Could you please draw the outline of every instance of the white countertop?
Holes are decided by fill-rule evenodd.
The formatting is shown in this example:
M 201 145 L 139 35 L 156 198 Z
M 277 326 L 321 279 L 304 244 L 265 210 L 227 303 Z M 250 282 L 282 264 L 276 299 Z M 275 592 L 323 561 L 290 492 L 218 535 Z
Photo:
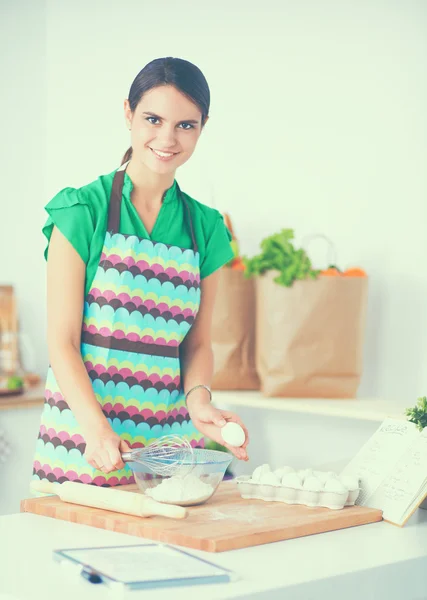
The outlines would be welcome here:
M 119 597 L 156 600 L 188 600 L 189 595 L 207 600 L 264 598 L 268 599 L 317 600 L 361 600 L 383 600 L 419 600 L 427 598 L 427 511 L 418 510 L 403 529 L 383 522 L 217 554 L 189 550 L 193 553 L 234 571 L 239 577 L 238 581 L 226 584 L 158 590 L 128 592 Z M 117 596 L 101 585 L 94 585 L 67 572 L 52 560 L 52 550 L 58 548 L 130 544 L 144 543 L 144 539 L 26 513 L 0 516 L 0 599 L 15 600 L 87 600 Z
M 379 398 L 356 398 L 352 399 L 298 398 L 274 398 L 266 397 L 259 391 L 213 391 L 213 403 L 220 407 L 225 405 L 237 407 L 248 407 L 258 409 L 329 416 L 378 422 L 382 422 L 385 418 L 389 417 L 406 419 L 405 412 L 405 406 L 394 402 Z

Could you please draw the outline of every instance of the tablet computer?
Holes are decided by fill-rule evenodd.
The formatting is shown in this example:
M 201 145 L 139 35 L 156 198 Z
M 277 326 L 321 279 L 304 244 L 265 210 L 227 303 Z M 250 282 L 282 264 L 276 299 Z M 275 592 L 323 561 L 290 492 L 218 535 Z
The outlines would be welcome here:
M 215 564 L 190 554 L 182 550 L 166 544 L 153 543 L 135 545 L 60 549 L 54 550 L 53 556 L 56 561 L 75 568 L 78 573 L 92 583 L 103 583 L 110 586 L 120 585 L 132 589 L 141 589 L 221 583 L 233 581 L 237 578 L 234 573 Z

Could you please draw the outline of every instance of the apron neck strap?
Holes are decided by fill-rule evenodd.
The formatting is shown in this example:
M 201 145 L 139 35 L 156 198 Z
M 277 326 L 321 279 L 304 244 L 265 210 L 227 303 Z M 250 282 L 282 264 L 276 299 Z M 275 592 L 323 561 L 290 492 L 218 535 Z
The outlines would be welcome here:
M 108 216 L 108 231 L 113 234 L 118 233 L 119 231 L 122 194 L 123 184 L 124 186 L 125 169 L 117 170 L 114 176 L 110 198 Z M 190 230 L 194 252 L 198 252 L 198 247 L 194 231 L 193 223 L 190 210 L 188 203 L 177 182 L 177 187 L 178 193 L 183 202 L 187 220 Z
M 125 170 L 117 170 L 114 176 L 110 198 L 108 217 L 108 231 L 114 234 L 119 232 L 122 191 L 124 182 Z
M 194 231 L 193 223 L 190 210 L 189 205 L 187 201 L 178 184 L 177 182 L 177 187 L 179 195 L 183 202 L 188 224 L 190 229 L 191 236 L 193 248 L 194 253 L 198 252 L 198 247 Z

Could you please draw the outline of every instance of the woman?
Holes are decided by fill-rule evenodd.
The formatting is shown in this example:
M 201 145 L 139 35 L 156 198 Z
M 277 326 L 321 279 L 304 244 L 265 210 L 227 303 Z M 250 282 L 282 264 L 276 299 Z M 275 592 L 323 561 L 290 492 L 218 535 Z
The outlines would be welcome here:
M 229 233 L 219 212 L 203 205 L 182 192 L 174 177 L 176 169 L 191 157 L 208 118 L 210 94 L 207 82 L 199 69 L 189 62 L 174 57 L 153 60 L 136 76 L 124 105 L 125 121 L 131 133 L 131 146 L 124 156 L 121 168 L 79 189 L 65 188 L 46 207 L 49 218 L 43 230 L 48 240 L 47 257 L 48 298 L 48 342 L 51 365 L 48 372 L 44 405 L 32 477 L 61 483 L 70 480 L 97 485 L 112 486 L 134 482 L 131 471 L 121 458 L 122 451 L 145 446 L 167 433 L 175 433 L 188 439 L 193 446 L 203 446 L 203 435 L 223 444 L 220 429 L 227 421 L 242 422 L 232 413 L 213 408 L 209 386 L 213 372 L 213 360 L 210 339 L 211 320 L 219 269 L 233 257 Z M 247 460 L 247 430 L 244 447 L 230 449 L 237 458 Z

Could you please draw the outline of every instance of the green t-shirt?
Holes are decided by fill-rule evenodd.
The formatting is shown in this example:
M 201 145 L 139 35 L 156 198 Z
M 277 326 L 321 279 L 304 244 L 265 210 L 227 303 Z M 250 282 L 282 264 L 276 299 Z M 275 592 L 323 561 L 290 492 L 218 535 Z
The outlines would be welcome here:
M 43 228 L 43 232 L 49 242 L 44 253 L 46 259 L 53 226 L 57 227 L 73 246 L 86 264 L 86 275 L 85 290 L 87 294 L 90 289 L 98 266 L 107 227 L 109 200 L 115 170 L 110 174 L 101 176 L 93 182 L 80 188 L 64 188 L 44 207 L 50 216 Z M 120 222 L 120 233 L 132 235 L 183 248 L 192 248 L 191 231 L 185 213 L 185 206 L 179 196 L 176 179 L 166 193 L 157 220 L 149 236 L 130 198 L 133 185 L 129 175 L 125 172 Z M 201 278 L 207 277 L 233 258 L 233 253 L 230 243 L 231 235 L 224 222 L 222 215 L 215 209 L 206 206 L 182 192 L 187 200 L 191 214 L 195 236 L 200 254 L 200 268 Z

